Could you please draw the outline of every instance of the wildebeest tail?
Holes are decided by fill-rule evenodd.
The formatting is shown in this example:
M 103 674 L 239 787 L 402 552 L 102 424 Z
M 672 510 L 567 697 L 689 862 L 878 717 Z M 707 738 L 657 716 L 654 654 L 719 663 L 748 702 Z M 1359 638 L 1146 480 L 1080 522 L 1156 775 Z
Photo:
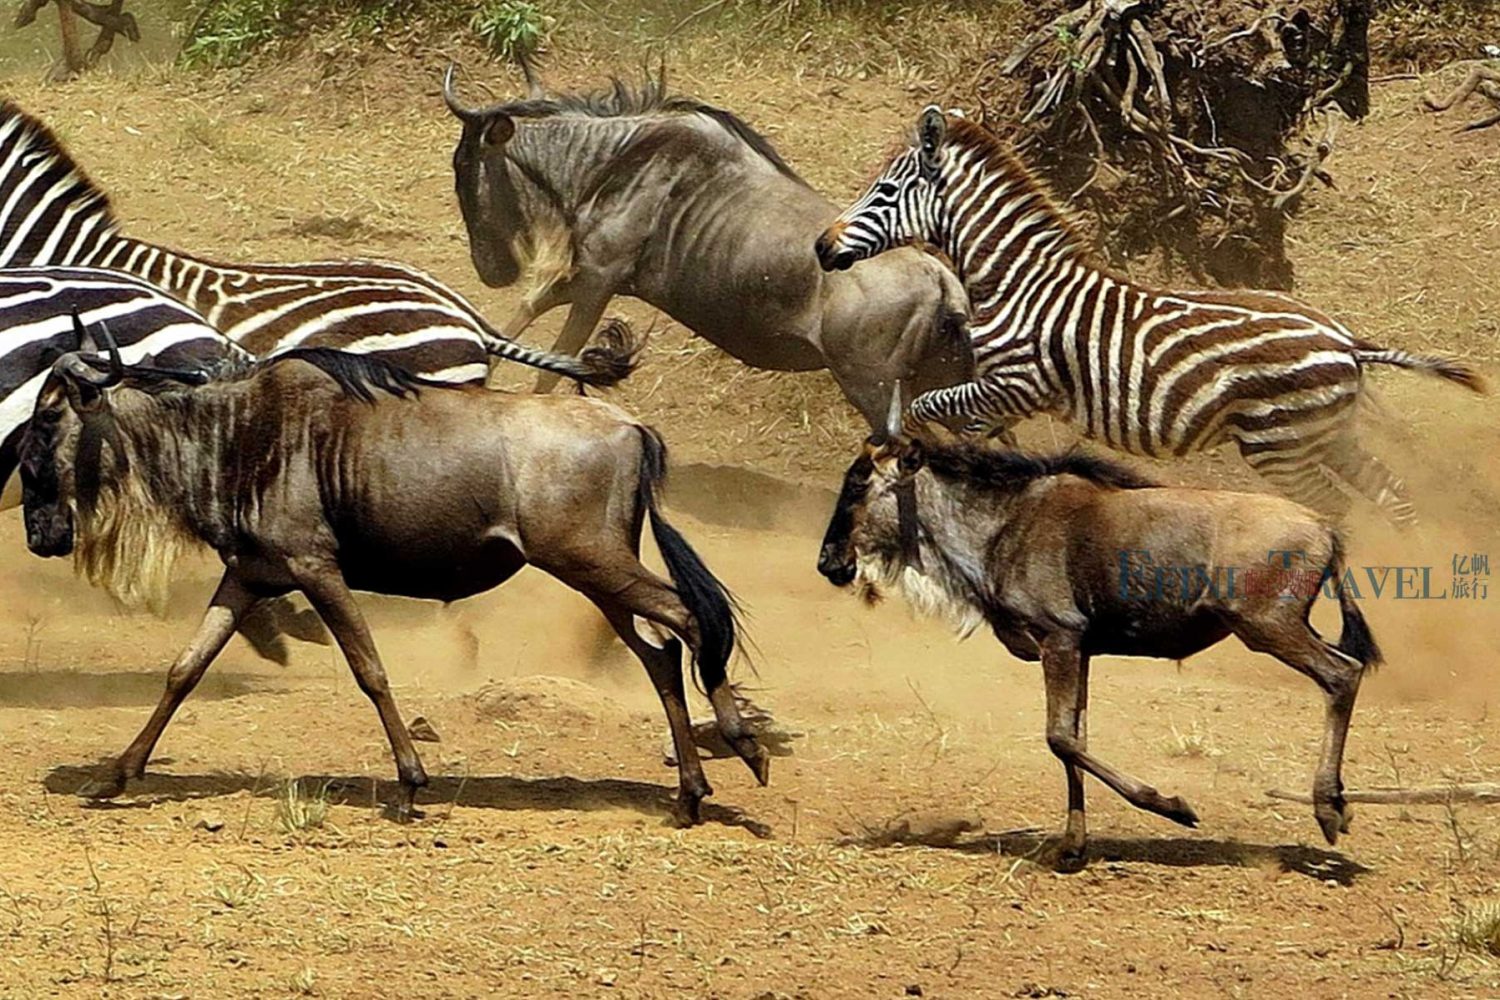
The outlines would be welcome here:
M 697 622 L 701 645 L 696 660 L 697 676 L 705 691 L 712 692 L 726 681 L 728 662 L 735 648 L 738 624 L 735 600 L 686 540 L 659 512 L 658 494 L 667 472 L 666 446 L 655 430 L 641 425 L 642 450 L 638 483 L 638 509 L 649 515 L 653 536 L 677 593 Z
M 1346 567 L 1341 537 L 1334 535 L 1333 548 L 1328 571 L 1338 598 L 1342 622 L 1341 633 L 1337 646 L 1340 651 L 1355 659 L 1368 669 L 1376 668 L 1382 662 L 1382 654 L 1356 601 L 1349 588 L 1343 585 Z
M 562 375 L 588 386 L 611 387 L 627 377 L 634 371 L 644 341 L 624 319 L 610 318 L 595 336 L 595 343 L 576 356 L 555 353 L 528 346 L 507 338 L 486 327 L 484 339 L 487 352 L 493 356 Z
M 1363 342 L 1358 342 L 1353 353 L 1360 364 L 1384 364 L 1429 373 L 1456 383 L 1482 395 L 1487 389 L 1484 378 L 1470 366 L 1454 358 L 1441 355 L 1408 352 L 1403 350 L 1386 348 Z

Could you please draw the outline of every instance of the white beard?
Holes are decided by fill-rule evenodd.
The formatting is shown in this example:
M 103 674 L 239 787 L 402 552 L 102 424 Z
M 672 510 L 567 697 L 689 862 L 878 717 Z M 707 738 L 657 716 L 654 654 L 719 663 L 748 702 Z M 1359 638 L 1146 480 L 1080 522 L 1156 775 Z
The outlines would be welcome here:
M 856 561 L 856 580 L 878 593 L 885 589 L 895 589 L 901 593 L 916 613 L 945 622 L 956 631 L 960 638 L 967 638 L 984 623 L 984 616 L 967 595 L 955 593 L 944 581 L 903 563 L 872 554 L 858 554 Z

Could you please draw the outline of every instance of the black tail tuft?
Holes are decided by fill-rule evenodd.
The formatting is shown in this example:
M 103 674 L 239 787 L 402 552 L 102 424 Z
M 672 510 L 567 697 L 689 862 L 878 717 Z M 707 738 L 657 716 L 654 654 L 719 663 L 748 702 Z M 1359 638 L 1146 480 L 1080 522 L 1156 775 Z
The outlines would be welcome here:
M 638 509 L 649 515 L 653 536 L 676 590 L 698 623 L 700 646 L 695 661 L 699 681 L 705 691 L 711 693 L 727 680 L 727 663 L 735 649 L 739 623 L 736 603 L 731 595 L 681 534 L 665 520 L 658 510 L 658 492 L 667 472 L 666 446 L 654 429 L 642 426 L 640 430 L 643 445 L 638 484 Z
M 646 335 L 637 336 L 629 323 L 618 317 L 609 318 L 595 336 L 595 343 L 583 350 L 578 357 L 588 374 L 583 380 L 586 384 L 601 387 L 610 387 L 630 376 L 637 367 L 640 354 L 648 339 Z
M 1329 568 L 1337 594 L 1341 613 L 1342 627 L 1337 649 L 1358 661 L 1367 669 L 1373 669 L 1382 663 L 1382 654 L 1362 613 L 1350 591 L 1342 586 L 1345 564 L 1342 540 L 1336 535 L 1334 539 L 1334 548 Z

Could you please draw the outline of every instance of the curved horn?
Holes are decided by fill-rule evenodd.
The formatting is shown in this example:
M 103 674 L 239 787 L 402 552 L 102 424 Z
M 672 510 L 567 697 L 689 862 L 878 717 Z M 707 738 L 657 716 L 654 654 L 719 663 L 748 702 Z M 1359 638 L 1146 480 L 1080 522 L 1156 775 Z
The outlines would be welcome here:
M 101 321 L 99 327 L 110 361 L 110 377 L 116 382 L 122 380 L 126 374 L 118 343 L 110 332 L 105 322 Z
M 69 352 L 59 357 L 53 366 L 53 371 L 73 380 L 101 389 L 108 388 L 120 380 L 111 372 L 101 372 L 91 364 L 78 352 Z
M 892 437 L 899 435 L 902 429 L 902 417 L 903 411 L 901 387 L 901 380 L 897 379 L 894 384 L 886 424 L 886 433 Z
M 518 49 L 516 53 L 517 60 L 527 85 L 527 99 L 532 100 L 541 100 L 545 98 L 545 91 L 535 74 L 529 58 L 525 52 Z
M 64 355 L 53 368 L 101 388 L 118 384 L 125 377 L 125 368 L 116 341 L 103 321 L 99 325 L 100 334 L 109 357 L 109 371 L 101 373 L 83 358 L 85 352 L 92 354 L 97 352 L 97 347 L 91 339 L 76 307 L 71 312 L 73 327 L 79 339 L 79 350 Z M 70 364 L 62 365 L 70 359 Z
M 457 62 L 450 62 L 444 76 L 443 91 L 445 102 L 453 115 L 466 124 L 477 122 L 482 118 L 482 113 L 478 110 L 465 107 L 460 103 L 454 90 L 454 83 L 458 66 Z

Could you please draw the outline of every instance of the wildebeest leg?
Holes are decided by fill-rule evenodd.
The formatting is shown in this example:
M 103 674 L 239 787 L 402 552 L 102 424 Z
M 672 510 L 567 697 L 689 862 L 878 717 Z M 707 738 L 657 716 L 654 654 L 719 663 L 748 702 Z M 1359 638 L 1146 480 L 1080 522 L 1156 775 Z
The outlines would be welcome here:
M 674 810 L 674 821 L 681 826 L 691 826 L 700 822 L 700 800 L 714 793 L 704 774 L 697 748 L 693 741 L 681 665 L 681 642 L 672 638 L 659 648 L 640 636 L 635 627 L 632 611 L 613 598 L 590 592 L 589 596 L 599 608 L 619 636 L 643 664 L 661 700 L 672 736 L 679 773 L 679 791 Z
M 1086 662 L 1080 651 L 1077 637 L 1070 633 L 1054 633 L 1042 642 L 1042 662 L 1046 684 L 1048 723 L 1047 736 L 1049 747 L 1065 766 L 1073 765 L 1093 775 L 1137 807 L 1157 814 L 1186 826 L 1196 826 L 1199 818 L 1181 797 L 1166 797 L 1153 787 L 1114 769 L 1086 752 L 1082 729 L 1081 707 L 1086 704 L 1085 678 Z M 1073 777 L 1070 773 L 1070 828 L 1072 825 Z M 1077 800 L 1081 817 L 1082 809 L 1082 791 L 1080 786 Z
M 402 789 L 401 799 L 396 806 L 398 818 L 407 819 L 420 815 L 412 808 L 417 789 L 427 784 L 427 776 L 391 693 L 388 679 L 367 625 L 337 567 L 320 563 L 310 565 L 294 563 L 292 569 L 295 579 L 337 640 L 361 689 L 375 705 L 393 752 Z
M 1302 617 L 1304 610 L 1293 602 L 1281 602 L 1276 610 L 1285 612 L 1286 619 L 1272 622 L 1239 621 L 1234 624 L 1233 631 L 1250 649 L 1270 654 L 1313 680 L 1325 694 L 1325 729 L 1319 764 L 1314 778 L 1313 795 L 1315 816 L 1328 843 L 1335 844 L 1339 833 L 1348 831 L 1353 812 L 1344 800 L 1341 767 L 1348 730 L 1364 667 L 1322 639 Z
M 1085 798 L 1081 772 L 1074 758 L 1086 747 L 1086 733 L 1082 711 L 1086 700 L 1087 658 L 1081 655 L 1074 636 L 1053 639 L 1044 644 L 1042 660 L 1046 691 L 1048 746 L 1064 765 L 1068 792 L 1068 817 L 1059 850 L 1059 866 L 1071 868 L 1081 865 L 1084 859 L 1086 842 Z
M 230 570 L 225 573 L 194 636 L 170 668 L 166 682 L 166 690 L 146 725 L 109 769 L 79 791 L 79 795 L 90 798 L 110 798 L 122 792 L 128 779 L 142 777 L 152 751 L 175 712 L 234 633 L 241 619 L 260 600 L 244 588 Z
M 584 346 L 598 324 L 612 295 L 608 293 L 585 295 L 574 300 L 564 324 L 563 329 L 551 348 L 554 353 L 576 355 Z M 541 372 L 535 386 L 536 393 L 548 393 L 555 387 L 561 376 L 554 372 Z

